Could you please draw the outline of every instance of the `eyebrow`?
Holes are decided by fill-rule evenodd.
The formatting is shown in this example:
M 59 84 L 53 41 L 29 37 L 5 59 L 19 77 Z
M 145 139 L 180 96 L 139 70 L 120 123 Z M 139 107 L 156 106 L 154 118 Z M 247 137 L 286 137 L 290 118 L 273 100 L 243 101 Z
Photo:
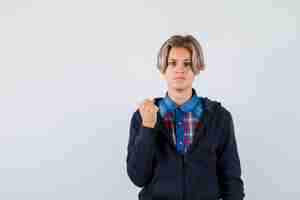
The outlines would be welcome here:
M 175 61 L 179 59 L 169 58 L 168 61 Z M 191 59 L 183 59 L 183 61 L 191 61 Z

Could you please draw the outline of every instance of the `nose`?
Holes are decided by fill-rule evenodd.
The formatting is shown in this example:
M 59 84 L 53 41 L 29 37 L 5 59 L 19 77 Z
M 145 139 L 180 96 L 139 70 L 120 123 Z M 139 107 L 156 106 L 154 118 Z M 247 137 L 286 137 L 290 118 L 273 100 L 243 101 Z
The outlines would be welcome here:
M 181 70 L 177 70 L 176 69 L 175 74 L 184 74 L 185 72 L 183 69 Z
M 187 70 L 186 69 L 184 65 L 184 63 L 179 63 L 176 65 L 175 72 L 178 73 L 183 73 Z

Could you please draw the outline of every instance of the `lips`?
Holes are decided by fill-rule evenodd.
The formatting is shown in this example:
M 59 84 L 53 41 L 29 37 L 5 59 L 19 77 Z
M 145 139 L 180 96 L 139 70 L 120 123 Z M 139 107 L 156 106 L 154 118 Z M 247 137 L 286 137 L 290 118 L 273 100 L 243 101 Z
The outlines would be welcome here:
M 185 80 L 185 78 L 183 77 L 176 77 L 173 79 L 178 80 Z

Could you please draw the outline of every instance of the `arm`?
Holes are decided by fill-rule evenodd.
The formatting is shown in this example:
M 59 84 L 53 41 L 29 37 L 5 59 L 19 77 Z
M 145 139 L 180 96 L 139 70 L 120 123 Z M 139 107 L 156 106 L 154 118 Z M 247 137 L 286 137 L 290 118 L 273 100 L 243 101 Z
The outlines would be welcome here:
M 234 126 L 232 117 L 230 113 L 224 109 L 223 116 L 223 125 L 220 145 L 218 148 L 218 156 L 217 165 L 219 185 L 220 185 L 221 197 L 224 200 L 242 200 L 245 195 L 244 192 L 244 187 L 243 182 L 241 178 L 241 169 L 239 156 L 237 146 L 234 130 Z
M 133 183 L 137 186 L 142 187 L 151 179 L 153 175 L 153 170 L 152 172 L 153 167 L 154 147 L 155 137 L 156 133 L 154 128 L 151 128 L 143 126 L 141 120 L 141 116 L 137 110 L 133 115 L 131 119 L 130 128 L 129 132 L 130 132 L 128 145 L 127 150 L 127 171 L 128 175 Z

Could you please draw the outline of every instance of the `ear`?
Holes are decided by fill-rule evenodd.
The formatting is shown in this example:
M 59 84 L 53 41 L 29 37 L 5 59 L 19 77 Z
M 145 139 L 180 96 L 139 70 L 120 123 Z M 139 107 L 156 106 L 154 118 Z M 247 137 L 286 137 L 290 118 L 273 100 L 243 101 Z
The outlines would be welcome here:
M 200 70 L 196 71 L 197 72 L 193 75 L 196 77 L 200 74 Z

